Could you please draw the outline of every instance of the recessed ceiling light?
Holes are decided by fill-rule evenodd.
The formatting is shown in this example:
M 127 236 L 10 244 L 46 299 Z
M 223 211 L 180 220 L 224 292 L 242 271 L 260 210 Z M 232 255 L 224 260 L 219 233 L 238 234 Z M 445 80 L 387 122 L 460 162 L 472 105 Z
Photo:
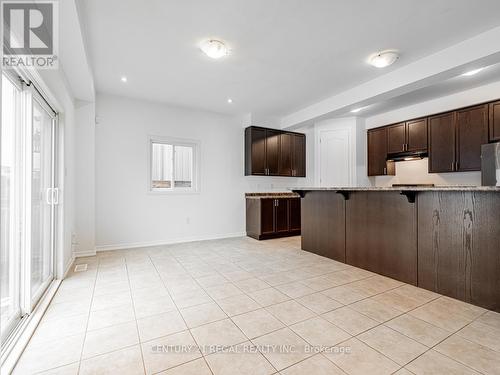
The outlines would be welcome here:
M 127 81 L 127 77 L 126 76 L 122 76 L 121 79 L 122 82 L 126 83 Z
M 204 41 L 200 46 L 200 49 L 208 56 L 214 59 L 218 59 L 228 54 L 228 50 L 225 44 L 221 41 L 213 39 L 212 39 Z
M 230 98 L 228 98 L 227 101 L 227 103 L 231 103 L 234 101 Z
M 462 76 L 472 76 L 482 71 L 485 68 L 479 68 L 477 69 L 471 70 L 462 74 Z
M 398 53 L 397 52 L 392 50 L 387 50 L 389 51 L 385 51 L 379 52 L 371 56 L 370 57 L 368 61 L 372 66 L 379 68 L 383 68 L 392 65 L 399 57 Z

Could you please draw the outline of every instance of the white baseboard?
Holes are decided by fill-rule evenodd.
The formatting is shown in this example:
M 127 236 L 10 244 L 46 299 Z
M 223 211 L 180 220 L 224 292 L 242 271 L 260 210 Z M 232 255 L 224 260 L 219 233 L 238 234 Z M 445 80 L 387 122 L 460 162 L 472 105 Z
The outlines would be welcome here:
M 62 279 L 65 279 L 68 274 L 73 266 L 73 265 L 75 261 L 76 255 L 74 254 L 72 254 L 72 256 L 65 267 Z
M 228 238 L 241 237 L 246 236 L 246 232 L 238 232 L 236 233 L 231 233 L 208 236 L 192 237 L 181 238 L 175 239 L 155 241 L 145 242 L 127 243 L 107 245 L 102 245 L 96 246 L 96 251 L 98 252 L 116 250 L 145 247 L 166 245 L 190 242 L 210 240 Z
M 74 252 L 74 257 L 77 258 L 93 256 L 97 255 L 96 254 L 96 250 L 94 249 L 95 250 L 90 250 Z

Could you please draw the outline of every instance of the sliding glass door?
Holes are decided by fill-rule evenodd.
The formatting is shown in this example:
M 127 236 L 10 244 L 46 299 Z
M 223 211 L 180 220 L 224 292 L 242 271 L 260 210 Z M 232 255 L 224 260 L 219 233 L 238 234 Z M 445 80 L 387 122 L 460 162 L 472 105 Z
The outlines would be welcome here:
M 35 304 L 53 278 L 53 246 L 54 204 L 57 198 L 54 186 L 54 125 L 55 121 L 48 110 L 47 111 L 36 98 L 32 101 L 31 162 L 31 221 L 30 288 L 31 306 Z
M 2 115 L 1 136 L 1 208 L 0 225 L 1 229 L 0 238 L 0 305 L 1 313 L 0 320 L 2 341 L 6 334 L 12 330 L 21 318 L 20 282 L 21 268 L 20 255 L 20 238 L 21 202 L 20 198 L 21 180 L 21 168 L 19 146 L 21 139 L 21 129 L 17 126 L 20 120 L 19 113 L 21 89 L 3 76 L 2 83 L 2 106 L 1 111 Z
M 57 180 L 55 176 L 57 127 L 56 117 L 40 95 L 33 89 L 3 76 L 2 85 L 1 190 L 1 274 L 0 278 L 1 320 L 1 336 L 3 345 L 6 338 L 23 318 L 29 315 L 54 278 L 54 270 L 56 207 L 58 200 Z

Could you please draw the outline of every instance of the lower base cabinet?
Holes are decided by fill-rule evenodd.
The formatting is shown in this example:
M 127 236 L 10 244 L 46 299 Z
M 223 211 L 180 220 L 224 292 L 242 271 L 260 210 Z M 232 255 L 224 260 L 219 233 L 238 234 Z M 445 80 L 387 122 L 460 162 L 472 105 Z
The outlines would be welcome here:
M 246 198 L 246 231 L 248 236 L 259 240 L 289 236 L 300 235 L 301 231 L 301 205 L 300 198 Z
M 306 191 L 302 200 L 302 249 L 323 256 L 405 282 L 447 296 L 495 311 L 500 312 L 500 192 L 465 191 L 421 191 L 403 195 L 399 192 L 353 191 Z

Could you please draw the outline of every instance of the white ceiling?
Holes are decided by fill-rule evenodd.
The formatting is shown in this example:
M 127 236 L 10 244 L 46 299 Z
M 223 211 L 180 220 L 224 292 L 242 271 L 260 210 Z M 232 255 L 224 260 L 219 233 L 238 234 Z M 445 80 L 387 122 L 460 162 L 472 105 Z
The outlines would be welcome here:
M 164 102 L 229 114 L 254 113 L 271 116 L 282 116 L 370 80 L 499 25 L 500 0 L 442 0 L 438 1 L 386 0 L 369 1 L 365 0 L 180 0 L 176 1 L 154 0 L 86 0 L 81 3 L 85 21 L 89 54 L 97 91 Z M 367 65 L 365 60 L 371 53 L 388 48 L 398 48 L 402 58 L 391 68 L 380 70 Z M 226 41 L 233 53 L 229 56 L 217 61 L 209 59 L 198 48 L 198 43 L 205 38 L 217 38 Z M 129 78 L 125 85 L 119 80 L 123 74 Z M 227 103 L 228 96 L 234 100 L 232 104 Z

